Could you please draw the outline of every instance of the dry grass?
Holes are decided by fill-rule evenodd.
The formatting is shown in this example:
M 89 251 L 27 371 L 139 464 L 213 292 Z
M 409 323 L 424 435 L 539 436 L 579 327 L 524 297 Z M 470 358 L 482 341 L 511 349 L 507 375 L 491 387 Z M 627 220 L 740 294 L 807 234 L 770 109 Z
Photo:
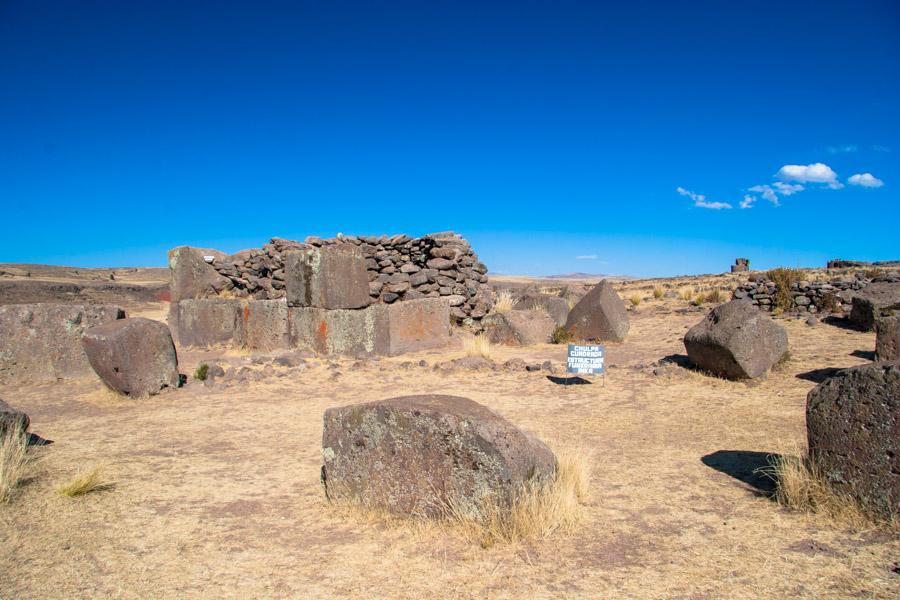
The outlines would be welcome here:
M 466 355 L 466 356 L 479 357 L 490 359 L 492 355 L 492 346 L 490 341 L 487 336 L 480 334 L 463 340 L 463 349 Z
M 805 273 L 797 269 L 781 268 L 777 268 L 766 272 L 766 278 L 776 283 L 776 290 L 773 298 L 774 306 L 782 311 L 791 310 L 793 301 L 792 285 L 802 280 Z
M 103 476 L 101 467 L 95 467 L 83 471 L 70 480 L 57 486 L 56 491 L 59 495 L 67 497 L 75 497 L 84 495 L 93 492 L 100 491 L 112 488 L 114 484 L 106 480 Z
M 447 523 L 467 540 L 487 548 L 499 543 L 516 544 L 531 540 L 545 539 L 559 532 L 571 531 L 577 524 L 582 515 L 583 505 L 588 501 L 588 490 L 590 479 L 589 458 L 581 448 L 564 448 L 556 452 L 558 462 L 556 474 L 551 481 L 526 484 L 515 497 L 510 506 L 491 498 L 483 503 L 478 514 L 472 514 L 458 510 L 452 505 L 448 508 Z
M 629 296 L 629 302 L 630 302 L 632 306 L 636 307 L 640 305 L 642 301 L 642 298 L 640 294 L 635 293 Z
M 9 502 L 16 488 L 24 477 L 31 463 L 31 458 L 28 453 L 26 432 L 20 426 L 16 425 L 5 430 L 0 440 L 0 502 Z
M 664 294 L 664 289 L 660 286 L 654 286 L 652 293 L 654 299 L 659 300 L 663 298 Z
M 697 290 L 693 287 L 684 287 L 679 290 L 679 297 L 683 300 L 687 302 L 691 302 L 693 300 Z
M 494 305 L 492 309 L 494 313 L 503 313 L 513 309 L 515 303 L 511 290 L 502 290 L 496 294 Z
M 98 383 L 93 389 L 78 396 L 78 399 L 93 405 L 101 407 L 107 407 L 113 405 L 119 405 L 128 400 L 128 397 L 119 394 L 102 383 Z
M 760 469 L 761 473 L 771 478 L 776 484 L 774 498 L 781 505 L 793 511 L 812 513 L 825 516 L 836 523 L 856 527 L 864 526 L 870 523 L 870 519 L 853 498 L 833 490 L 819 467 L 806 456 L 802 457 L 798 454 L 774 454 L 770 459 L 770 466 Z

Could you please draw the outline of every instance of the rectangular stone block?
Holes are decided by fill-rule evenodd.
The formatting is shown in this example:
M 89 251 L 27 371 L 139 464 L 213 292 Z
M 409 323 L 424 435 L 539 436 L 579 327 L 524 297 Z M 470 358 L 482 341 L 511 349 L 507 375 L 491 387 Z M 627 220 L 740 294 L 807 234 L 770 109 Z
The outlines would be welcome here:
M 244 339 L 246 347 L 257 350 L 266 351 L 285 349 L 290 348 L 290 342 L 288 322 L 288 309 L 287 302 L 283 299 L 276 300 L 251 300 L 243 307 L 244 325 Z
M 285 265 L 285 278 L 286 294 L 289 306 L 334 309 L 357 309 L 365 307 L 370 303 L 368 275 L 363 254 L 356 246 L 337 246 L 309 247 L 291 251 L 286 254 Z
M 445 347 L 449 343 L 450 311 L 449 304 L 445 298 L 423 298 L 425 299 L 408 300 L 387 304 L 378 305 L 372 308 L 382 313 L 381 321 L 386 324 L 388 332 L 385 353 L 390 356 L 430 349 Z
M 93 375 L 93 370 L 82 347 L 82 333 L 90 327 L 125 318 L 125 312 L 120 307 L 112 305 L 79 305 L 40 303 L 0 306 L 0 380 L 19 383 L 39 383 Z
M 891 317 L 882 317 L 876 321 L 876 361 L 884 362 L 889 361 L 896 361 L 900 360 L 900 316 L 893 316 Z
M 358 310 L 331 310 L 309 307 L 289 307 L 288 312 L 291 346 L 308 348 L 320 353 L 330 355 L 362 356 L 385 355 L 389 347 L 387 321 L 383 312 L 378 311 L 378 305 Z
M 178 342 L 183 346 L 206 347 L 216 345 L 240 347 L 244 345 L 244 307 L 242 301 L 234 299 L 187 299 L 177 303 Z

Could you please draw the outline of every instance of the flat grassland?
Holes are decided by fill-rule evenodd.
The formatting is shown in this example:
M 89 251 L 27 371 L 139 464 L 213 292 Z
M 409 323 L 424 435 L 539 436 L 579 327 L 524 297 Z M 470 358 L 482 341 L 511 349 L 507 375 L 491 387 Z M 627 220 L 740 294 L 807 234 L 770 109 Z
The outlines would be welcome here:
M 193 380 L 183 389 L 146 400 L 118 400 L 103 392 L 97 380 L 0 388 L 0 397 L 32 416 L 32 432 L 55 442 L 31 450 L 40 460 L 10 503 L 0 506 L 0 598 L 257 598 L 266 597 L 425 598 L 900 598 L 899 545 L 896 530 L 875 527 L 851 528 L 820 516 L 787 512 L 766 496 L 772 482 L 754 472 L 773 453 L 800 453 L 805 445 L 805 394 L 831 370 L 870 361 L 875 335 L 824 323 L 810 327 L 797 318 L 778 319 L 790 335 L 791 359 L 759 382 L 733 382 L 709 377 L 680 365 L 683 334 L 709 309 L 692 307 L 678 291 L 684 286 L 727 286 L 732 277 L 620 283 L 623 299 L 639 293 L 627 342 L 607 346 L 609 374 L 586 385 L 559 386 L 543 372 L 435 370 L 434 365 L 463 355 L 460 333 L 448 350 L 377 360 L 307 358 L 304 367 L 279 367 L 238 351 L 181 352 L 181 371 L 190 375 L 200 362 L 215 360 L 249 368 L 247 382 L 207 387 Z M 553 443 L 582 445 L 592 468 L 590 498 L 578 527 L 525 543 L 481 548 L 443 526 L 386 521 L 327 505 L 320 482 L 322 414 L 327 407 L 414 393 L 458 394 L 472 398 Z M 57 485 L 98 464 L 112 488 L 70 499 L 54 492 Z M 493 348 L 497 363 L 516 357 L 563 366 L 565 347 Z M 167 306 L 149 303 L 139 314 L 162 318 Z M 677 361 L 654 373 L 655 364 L 666 356 Z M 656 299 L 650 290 L 663 284 L 667 293 Z

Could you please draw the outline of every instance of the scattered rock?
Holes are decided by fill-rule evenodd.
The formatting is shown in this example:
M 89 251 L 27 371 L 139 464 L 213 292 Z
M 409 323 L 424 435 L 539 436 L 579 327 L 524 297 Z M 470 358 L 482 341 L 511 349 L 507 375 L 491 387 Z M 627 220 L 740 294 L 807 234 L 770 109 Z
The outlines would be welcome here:
M 544 311 L 526 310 L 511 310 L 506 312 L 491 314 L 482 319 L 485 334 L 492 343 L 520 346 L 524 346 L 549 342 L 556 325 L 555 321 Z
M 612 285 L 608 280 L 602 280 L 571 309 L 566 322 L 566 329 L 570 331 L 575 338 L 587 341 L 611 341 L 620 342 L 625 340 L 630 326 L 626 307 Z
M 82 342 L 85 354 L 94 370 L 106 386 L 121 394 L 134 397 L 144 397 L 157 394 L 165 388 L 177 388 L 179 384 L 178 365 L 175 347 L 169 329 L 165 324 L 145 318 L 127 318 L 92 327 L 84 332 Z
M 564 298 L 537 293 L 527 292 L 518 297 L 518 299 L 513 308 L 519 310 L 541 310 L 547 313 L 554 321 L 558 325 L 565 325 L 569 312 L 569 307 L 568 303 Z
M 815 316 L 811 315 L 807 317 L 805 321 L 807 326 L 815 326 L 819 323 L 818 319 Z
M 788 348 L 787 332 L 782 327 L 774 323 L 769 316 L 755 308 L 751 303 L 745 300 L 735 300 L 713 308 L 704 319 L 688 331 L 683 339 L 690 361 L 699 368 L 720 376 L 732 379 L 755 378 L 760 377 L 786 355 Z
M 368 507 L 384 509 L 402 515 L 440 517 L 449 504 L 467 514 L 475 514 L 489 497 L 508 505 L 525 481 L 552 477 L 556 467 L 556 458 L 546 445 L 525 433 L 491 410 L 466 398 L 453 396 L 425 395 L 402 397 L 356 405 L 327 409 L 324 417 L 322 477 L 328 498 L 347 500 Z
M 882 316 L 890 316 L 896 311 L 900 310 L 900 283 L 888 282 L 876 282 L 868 285 L 862 291 L 855 293 L 852 299 L 852 305 L 849 320 L 864 331 L 869 331 L 873 329 L 878 318 Z
M 900 362 L 887 363 L 875 363 L 841 370 L 808 393 L 806 412 L 810 455 L 834 487 L 855 497 L 866 509 L 887 517 L 900 514 Z

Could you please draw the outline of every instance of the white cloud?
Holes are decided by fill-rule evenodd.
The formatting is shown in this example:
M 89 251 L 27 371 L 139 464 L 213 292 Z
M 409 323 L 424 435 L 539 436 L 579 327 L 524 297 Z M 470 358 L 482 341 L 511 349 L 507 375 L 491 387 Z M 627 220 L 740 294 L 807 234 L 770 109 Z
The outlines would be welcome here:
M 826 184 L 833 189 L 838 189 L 844 186 L 837 179 L 837 174 L 829 166 L 822 163 L 816 163 L 807 165 L 785 165 L 777 172 L 776 177 L 785 181 L 796 181 L 804 183 L 822 183 Z
M 581 255 L 574 257 L 578 260 L 596 260 L 598 259 L 598 255 L 594 254 L 590 255 Z
M 831 146 L 827 147 L 827 151 L 831 154 L 846 153 L 854 153 L 858 151 L 858 147 L 855 145 L 843 145 L 839 146 Z
M 740 208 L 745 209 L 752 208 L 753 204 L 757 199 L 753 196 L 746 194 L 743 199 L 740 203 Z
M 875 177 L 870 173 L 853 174 L 847 181 L 852 185 L 855 185 L 864 187 L 875 188 L 881 187 L 885 184 L 883 181 Z
M 729 209 L 733 208 L 730 204 L 721 202 L 707 202 L 705 195 L 695 193 L 679 186 L 676 190 L 679 195 L 690 197 L 694 202 L 694 206 L 702 208 L 715 209 L 713 210 L 725 209 Z
M 780 181 L 772 183 L 778 193 L 784 196 L 789 196 L 804 190 L 806 188 L 800 184 L 789 184 Z
M 764 199 L 772 203 L 776 206 L 779 206 L 780 204 L 776 193 L 771 186 L 767 185 L 758 185 L 751 187 L 748 191 L 760 193 Z

